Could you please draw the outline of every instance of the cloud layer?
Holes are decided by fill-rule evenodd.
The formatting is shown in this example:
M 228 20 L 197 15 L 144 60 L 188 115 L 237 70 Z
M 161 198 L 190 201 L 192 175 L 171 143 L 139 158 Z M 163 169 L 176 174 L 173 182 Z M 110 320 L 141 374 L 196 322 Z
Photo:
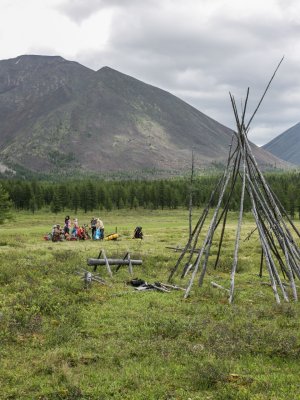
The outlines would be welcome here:
M 229 98 L 229 91 L 234 95 L 238 104 L 243 102 L 247 88 L 250 86 L 249 117 L 253 111 L 280 59 L 286 56 L 252 125 L 249 138 L 259 145 L 267 142 L 290 127 L 299 122 L 300 94 L 300 48 L 300 6 L 296 0 L 252 0 L 250 4 L 236 0 L 149 0 L 142 2 L 137 0 L 34 0 L 2 0 L 0 7 L 0 58 L 4 59 L 27 53 L 44 54 L 57 54 L 76 61 L 96 70 L 106 65 L 169 91 L 225 125 L 234 128 L 234 121 Z

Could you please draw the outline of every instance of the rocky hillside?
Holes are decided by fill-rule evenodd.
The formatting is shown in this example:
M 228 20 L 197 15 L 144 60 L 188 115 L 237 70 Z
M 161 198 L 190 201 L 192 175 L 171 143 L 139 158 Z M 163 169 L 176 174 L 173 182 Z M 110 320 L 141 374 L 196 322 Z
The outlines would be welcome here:
M 298 165 L 300 165 L 300 123 L 297 123 L 296 125 L 290 128 L 281 134 L 265 145 L 264 144 L 264 149 L 278 157 L 291 163 Z
M 231 130 L 220 124 L 171 94 L 107 67 L 94 71 L 74 62 L 68 61 L 60 57 L 25 55 L 12 59 L 0 61 L 0 162 L 11 167 L 17 165 L 33 171 L 50 172 L 59 169 L 64 170 L 93 172 L 116 171 L 133 171 L 139 169 L 148 169 L 182 171 L 190 166 L 192 149 L 194 150 L 196 166 L 207 166 L 213 163 L 223 163 L 227 156 L 232 134 Z M 285 166 L 277 158 L 265 151 L 254 146 L 257 159 L 262 164 L 269 166 Z

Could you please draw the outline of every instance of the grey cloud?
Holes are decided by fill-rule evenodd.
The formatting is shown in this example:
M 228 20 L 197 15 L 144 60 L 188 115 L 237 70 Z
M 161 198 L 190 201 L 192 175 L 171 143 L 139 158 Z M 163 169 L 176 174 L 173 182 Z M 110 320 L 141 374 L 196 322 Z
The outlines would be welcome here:
M 80 0 L 65 0 L 61 5 L 56 8 L 72 20 L 79 23 L 88 18 L 94 13 L 101 9 L 105 7 L 107 1 L 103 0 L 92 0 L 88 1 Z
M 77 23 L 80 23 L 95 13 L 102 9 L 113 8 L 122 8 L 124 7 L 128 9 L 132 7 L 145 7 L 145 4 L 139 0 L 76 0 L 64 0 L 61 5 L 57 6 L 57 10 L 68 16 L 69 18 Z M 156 0 L 146 0 L 149 6 L 158 1 Z
M 275 17 L 264 15 L 239 20 L 233 19 L 228 12 L 224 17 L 220 12 L 209 18 L 205 24 L 198 24 L 196 16 L 190 20 L 179 18 L 176 12 L 164 13 L 158 3 L 147 2 L 147 7 L 138 6 L 134 1 L 125 2 L 132 6 L 125 8 L 124 2 L 112 1 L 118 7 L 112 22 L 112 31 L 105 51 L 93 54 L 81 55 L 81 62 L 97 69 L 104 65 L 108 65 L 120 71 L 171 92 L 225 125 L 232 127 L 234 123 L 228 93 L 230 89 L 239 104 L 245 97 L 246 89 L 250 86 L 249 115 L 253 112 L 274 70 L 282 55 L 286 56 L 253 123 L 253 135 L 261 145 L 265 138 L 269 138 L 277 133 L 279 128 L 287 129 L 289 123 L 293 124 L 297 122 L 300 101 L 295 94 L 300 84 L 298 59 L 295 58 L 293 42 L 299 35 L 300 25 L 285 18 L 285 14 Z M 103 1 L 95 1 L 93 6 L 105 7 L 108 3 Z M 291 107 L 294 100 L 297 106 Z M 255 129 L 259 132 L 256 136 Z

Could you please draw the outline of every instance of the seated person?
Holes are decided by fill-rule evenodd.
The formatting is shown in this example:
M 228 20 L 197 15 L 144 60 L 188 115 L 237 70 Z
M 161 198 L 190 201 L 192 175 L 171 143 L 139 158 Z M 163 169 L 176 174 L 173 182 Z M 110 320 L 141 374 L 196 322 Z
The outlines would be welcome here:
M 64 235 L 66 240 L 69 240 L 67 241 L 71 240 L 71 235 L 69 233 L 65 232 Z
M 88 236 L 87 230 L 85 225 L 81 226 L 83 227 L 78 228 L 77 232 L 77 236 L 79 240 L 85 240 L 89 239 L 89 234 Z
M 53 242 L 62 241 L 62 232 L 59 224 L 55 225 L 54 224 L 52 231 L 52 240 Z
M 88 231 L 89 229 L 88 225 L 84 224 L 82 227 L 84 234 L 85 239 L 91 239 L 91 237 Z
M 134 238 L 137 239 L 135 238 L 143 239 L 143 235 L 142 228 L 141 226 L 137 226 L 134 231 L 133 238 Z

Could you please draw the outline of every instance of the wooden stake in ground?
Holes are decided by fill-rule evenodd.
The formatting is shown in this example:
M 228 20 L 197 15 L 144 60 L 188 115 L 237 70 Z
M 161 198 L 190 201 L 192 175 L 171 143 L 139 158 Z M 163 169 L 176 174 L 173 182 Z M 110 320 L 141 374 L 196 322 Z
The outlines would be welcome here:
M 190 187 L 189 206 L 189 236 L 191 239 L 192 235 L 192 217 L 193 199 L 193 192 L 194 188 L 193 187 L 194 169 L 194 153 L 192 150 L 192 161 L 191 170 Z

